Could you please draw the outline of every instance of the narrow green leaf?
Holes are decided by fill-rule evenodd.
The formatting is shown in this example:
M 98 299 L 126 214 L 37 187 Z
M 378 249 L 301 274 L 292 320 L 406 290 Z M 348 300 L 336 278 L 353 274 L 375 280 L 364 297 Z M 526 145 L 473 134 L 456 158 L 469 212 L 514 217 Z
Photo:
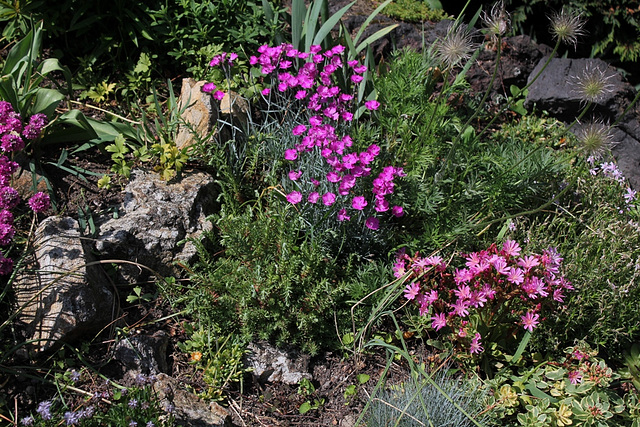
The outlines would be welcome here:
M 313 44 L 316 45 L 322 44 L 323 41 L 337 24 L 342 17 L 356 2 L 354 1 L 349 4 L 345 6 L 333 15 L 324 23 L 318 31 L 313 40 Z
M 311 45 L 318 43 L 313 43 L 317 25 L 320 19 L 320 15 L 324 4 L 327 0 L 315 0 L 313 4 L 309 9 L 305 20 L 303 32 L 305 42 L 304 46 L 305 52 L 309 52 Z
M 520 358 L 526 348 L 527 345 L 532 335 L 530 331 L 526 331 L 524 336 L 523 337 L 517 350 L 514 354 L 512 358 L 512 362 L 517 362 Z
M 370 36 L 361 43 L 356 49 L 356 54 L 360 53 L 364 49 L 371 44 L 384 36 L 396 28 L 400 24 L 394 24 L 379 30 L 375 33 Z
M 291 24 L 292 42 L 293 46 L 297 49 L 301 49 L 301 39 L 303 22 L 305 18 L 306 11 L 306 7 L 303 0 L 292 0 Z
M 363 33 L 371 22 L 387 5 L 394 0 L 387 0 L 381 4 L 369 15 L 360 28 L 353 40 L 353 45 L 358 44 L 358 42 Z

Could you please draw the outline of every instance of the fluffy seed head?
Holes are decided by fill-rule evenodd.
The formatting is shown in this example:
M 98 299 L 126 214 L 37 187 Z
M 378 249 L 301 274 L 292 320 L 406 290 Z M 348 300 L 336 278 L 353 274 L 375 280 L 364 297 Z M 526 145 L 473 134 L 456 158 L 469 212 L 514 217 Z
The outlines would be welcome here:
M 595 158 L 602 158 L 604 154 L 608 152 L 611 148 L 617 144 L 613 139 L 612 128 L 600 120 L 594 120 L 581 125 L 576 132 L 576 136 L 581 145 L 580 149 L 588 156 L 592 156 Z
M 501 0 L 493 5 L 489 13 L 483 11 L 482 18 L 486 31 L 493 39 L 504 36 L 510 28 L 510 24 L 511 22 L 509 13 L 505 10 L 504 1 Z
M 603 100 L 613 92 L 614 85 L 608 81 L 613 77 L 614 73 L 607 73 L 607 70 L 597 65 L 588 64 L 580 74 L 571 78 L 571 82 L 574 88 L 575 92 L 581 100 L 588 102 L 597 103 Z
M 445 67 L 452 68 L 462 61 L 469 60 L 476 47 L 472 40 L 471 34 L 466 26 L 454 24 L 449 30 L 445 38 L 438 40 L 435 44 L 436 54 Z
M 582 15 L 573 11 L 568 11 L 564 8 L 559 12 L 554 13 L 550 18 L 551 26 L 551 33 L 553 37 L 568 45 L 573 45 L 575 49 L 577 43 L 577 39 L 585 34 L 584 27 L 585 21 Z

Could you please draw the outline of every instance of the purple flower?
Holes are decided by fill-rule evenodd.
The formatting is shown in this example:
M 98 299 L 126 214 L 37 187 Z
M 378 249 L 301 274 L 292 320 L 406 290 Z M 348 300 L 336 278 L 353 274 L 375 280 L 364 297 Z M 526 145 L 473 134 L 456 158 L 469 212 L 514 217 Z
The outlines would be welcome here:
M 81 418 L 81 414 L 76 412 L 68 411 L 69 412 L 65 412 L 64 416 L 65 422 L 67 426 L 71 426 L 75 425 L 79 423 Z
M 13 224 L 14 219 L 13 215 L 10 211 L 6 210 L 1 210 L 0 213 L 0 223 L 3 224 Z
M 407 286 L 404 291 L 404 295 L 406 299 L 411 300 L 415 299 L 418 295 L 420 291 L 420 286 L 418 282 L 413 282 L 408 285 Z
M 13 152 L 22 150 L 25 146 L 25 144 L 21 137 L 16 133 L 11 132 L 4 135 L 0 138 L 0 148 L 5 152 Z
M 216 100 L 220 101 L 225 97 L 225 93 L 219 90 L 215 92 L 213 96 Z
M 5 258 L 1 253 L 0 256 L 0 275 L 7 275 L 11 273 L 13 269 L 13 260 L 9 258 Z
M 36 410 L 37 413 L 41 416 L 43 420 L 49 420 L 53 417 L 50 411 L 52 405 L 52 401 L 44 401 L 39 404 L 37 409 Z
M 13 188 L 9 186 L 4 186 L 6 187 L 0 188 L 0 207 L 6 209 L 12 209 L 18 205 L 20 201 L 20 197 L 17 191 Z
M 39 213 L 47 211 L 50 207 L 50 198 L 48 194 L 43 192 L 38 192 L 31 197 L 28 201 L 28 204 L 34 213 Z
M 307 199 L 309 203 L 316 204 L 318 201 L 320 197 L 319 193 L 317 192 L 313 192 L 309 194 L 308 199 Z
M 471 354 L 479 353 L 483 351 L 484 350 L 480 343 L 481 335 L 478 333 L 476 333 L 474 338 L 472 339 L 469 350 Z
M 15 234 L 15 231 L 12 225 L 8 224 L 0 223 L 0 246 L 5 246 L 9 244 L 13 238 Z
M 28 417 L 24 417 L 21 421 L 21 425 L 26 426 L 30 426 L 34 425 L 35 420 L 33 416 L 26 416 Z
M 527 311 L 526 315 L 522 316 L 521 317 L 522 324 L 525 330 L 532 332 L 533 330 L 539 323 L 538 318 L 539 320 L 539 315 L 531 311 Z
M 402 207 L 400 206 L 393 206 L 392 210 L 392 214 L 397 217 L 401 217 L 404 215 L 404 211 Z

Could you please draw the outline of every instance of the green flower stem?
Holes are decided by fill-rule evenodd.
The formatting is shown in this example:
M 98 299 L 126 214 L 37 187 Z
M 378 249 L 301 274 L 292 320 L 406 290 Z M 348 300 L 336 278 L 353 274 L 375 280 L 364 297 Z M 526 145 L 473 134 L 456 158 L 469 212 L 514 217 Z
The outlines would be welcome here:
M 611 127 L 614 127 L 619 124 L 619 123 L 626 115 L 630 110 L 637 102 L 640 98 L 640 91 L 638 91 L 636 95 L 630 104 L 627 106 L 623 112 L 618 118 L 612 125 Z
M 440 170 L 436 174 L 434 178 L 434 182 L 437 183 L 443 175 L 447 168 L 452 156 L 454 153 L 462 137 L 464 131 L 479 114 L 481 108 L 478 108 L 467 120 L 454 140 Z M 490 93 L 497 76 L 501 58 L 501 38 L 498 38 L 496 59 L 492 77 L 480 103 L 480 106 L 484 105 Z
M 562 41 L 558 40 L 547 60 L 543 66 L 530 82 L 525 85 L 520 91 L 521 93 L 528 89 L 540 76 L 550 63 L 555 56 L 560 46 L 561 42 Z M 478 136 L 479 137 L 485 132 L 490 129 L 492 124 L 512 105 L 511 99 L 489 122 Z

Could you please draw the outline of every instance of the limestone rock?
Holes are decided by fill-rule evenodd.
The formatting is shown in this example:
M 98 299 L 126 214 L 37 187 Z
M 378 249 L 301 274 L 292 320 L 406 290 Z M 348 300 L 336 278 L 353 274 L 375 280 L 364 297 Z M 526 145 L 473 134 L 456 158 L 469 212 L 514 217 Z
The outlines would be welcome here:
M 246 362 L 249 368 L 251 368 L 254 376 L 261 382 L 280 382 L 291 385 L 298 384 L 302 378 L 312 379 L 312 375 L 309 372 L 309 359 L 308 355 L 302 355 L 297 352 L 286 352 L 272 346 L 266 342 L 262 341 L 248 344 L 248 350 L 250 351 L 246 357 Z
M 211 227 L 211 223 L 205 219 L 214 212 L 216 204 L 216 194 L 214 178 L 206 173 L 197 171 L 184 173 L 181 179 L 168 183 L 152 172 L 136 170 L 126 188 L 122 210 L 124 214 L 117 218 L 112 218 L 101 224 L 96 241 L 96 249 L 101 253 L 102 259 L 115 259 L 129 261 L 137 264 L 122 263 L 119 270 L 125 281 L 139 281 L 149 276 L 149 270 L 164 276 L 179 275 L 182 271 L 175 266 L 176 261 L 189 262 L 196 253 L 194 245 L 190 243 L 180 244 L 185 238 L 199 238 L 203 231 Z
M 50 217 L 45 219 L 35 231 L 35 249 L 29 267 L 20 273 L 15 282 L 15 288 L 18 306 L 24 308 L 16 322 L 24 327 L 27 339 L 39 340 L 39 351 L 55 348 L 60 340 L 68 342 L 98 331 L 112 320 L 114 298 L 107 287 L 109 282 L 101 266 L 93 261 L 90 249 L 81 235 L 77 221 L 68 217 Z
M 217 103 L 210 93 L 201 92 L 205 82 L 203 81 L 196 82 L 193 78 L 183 78 L 181 93 L 178 102 L 178 107 L 181 112 L 182 119 L 189 125 L 180 125 L 175 141 L 177 148 L 182 149 L 192 145 L 196 140 L 196 135 L 201 138 L 205 138 L 214 130 L 218 117 L 218 110 Z
M 180 426 L 191 427 L 228 426 L 232 425 L 230 415 L 226 409 L 214 402 L 206 403 L 194 394 L 186 391 L 181 388 L 177 380 L 165 374 L 159 374 L 156 381 L 153 386 L 163 407 L 171 406 L 176 420 L 176 424 Z

